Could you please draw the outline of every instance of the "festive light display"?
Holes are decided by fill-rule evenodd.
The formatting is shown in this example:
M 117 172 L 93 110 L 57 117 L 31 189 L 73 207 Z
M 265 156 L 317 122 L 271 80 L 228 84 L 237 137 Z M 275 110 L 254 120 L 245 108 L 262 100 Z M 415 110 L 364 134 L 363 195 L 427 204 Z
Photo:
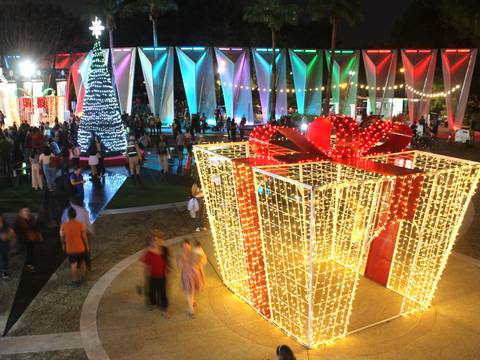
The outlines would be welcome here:
M 92 59 L 86 86 L 84 103 L 83 108 L 83 113 L 78 132 L 78 139 L 82 152 L 86 152 L 92 132 L 100 136 L 108 154 L 123 153 L 126 149 L 126 140 L 124 128 L 121 117 L 120 110 L 116 94 L 112 86 L 111 78 L 105 63 L 104 55 L 99 40 L 94 45 Z
M 123 48 L 121 49 L 117 48 L 112 50 L 112 58 L 113 64 L 112 66 L 115 79 L 115 84 L 121 112 L 130 114 L 132 111 L 132 106 L 134 78 L 136 57 L 136 48 Z
M 409 50 L 401 50 L 402 61 L 405 72 L 406 93 L 408 98 L 408 107 L 409 117 L 411 121 L 418 121 L 421 116 L 426 116 L 430 108 L 431 96 L 424 95 L 431 93 L 433 85 L 437 54 L 437 50 Z
M 365 71 L 367 80 L 369 87 L 369 110 L 375 115 L 388 115 L 392 113 L 392 103 L 387 100 L 394 98 L 394 89 L 397 64 L 397 50 L 363 50 L 362 52 Z
M 210 124 L 215 125 L 214 113 L 217 106 L 216 102 L 213 61 L 213 57 L 211 48 L 205 47 L 176 47 L 177 55 L 190 114 L 198 114 L 200 117 L 204 112 Z
M 245 89 L 251 86 L 250 63 L 248 48 L 220 48 L 214 47 L 217 63 L 217 71 L 220 79 L 219 82 L 221 84 L 223 97 L 227 116 L 236 119 L 238 122 L 244 115 L 250 123 L 253 123 L 254 115 L 253 116 L 252 96 L 251 91 Z
M 459 91 L 446 98 L 446 103 L 448 123 L 450 129 L 461 129 L 468 99 L 477 53 L 477 49 L 442 49 L 441 54 L 443 72 L 443 76 L 445 87 L 451 87 L 454 83 L 459 83 L 456 87 Z
M 323 58 L 321 50 L 305 50 L 295 49 L 293 50 L 289 49 L 290 59 L 295 88 L 302 91 L 295 91 L 298 113 L 305 114 L 319 115 L 321 110 L 322 94 L 318 90 L 321 86 L 322 82 L 323 66 Z M 312 90 L 317 88 L 317 92 Z M 305 91 L 308 89 L 312 91 Z
M 272 49 L 258 48 L 252 48 L 252 52 L 255 68 L 255 72 L 258 85 L 260 95 L 260 100 L 262 111 L 263 121 L 266 122 L 270 119 L 270 113 L 271 109 L 270 96 L 271 88 L 274 82 L 276 89 L 286 89 L 286 58 L 285 49 L 276 49 L 276 59 L 273 59 L 273 53 Z M 285 92 L 279 91 L 276 92 L 275 113 L 276 118 L 279 118 L 283 115 L 287 115 L 287 96 Z M 276 61 L 276 79 L 273 79 L 272 75 L 273 61 Z
M 344 114 L 349 114 L 353 115 L 353 108 L 356 104 L 357 96 L 357 87 L 353 85 L 358 82 L 360 54 L 359 51 L 342 50 L 335 52 L 335 60 L 333 65 L 332 82 L 332 100 L 331 100 L 335 107 L 335 113 Z M 331 51 L 325 50 L 326 60 L 328 68 L 331 60 Z
M 198 145 L 194 147 L 214 240 L 215 252 L 224 284 L 262 315 L 288 334 L 309 347 L 316 347 L 348 334 L 351 315 L 355 311 L 354 300 L 362 275 L 403 297 L 398 316 L 424 310 L 430 306 L 467 207 L 480 176 L 480 164 L 417 151 L 373 155 L 389 150 L 398 152 L 412 136 L 404 126 L 381 121 L 363 131 L 354 126 L 352 119 L 345 117 L 328 117 L 315 120 L 306 137 L 290 128 L 268 126 L 256 129 L 248 142 Z
M 174 83 L 173 79 L 174 69 L 174 56 L 173 47 L 163 47 L 153 48 L 139 48 L 139 57 L 145 82 L 150 109 L 152 113 L 159 116 L 163 124 L 169 125 L 173 122 L 174 114 Z

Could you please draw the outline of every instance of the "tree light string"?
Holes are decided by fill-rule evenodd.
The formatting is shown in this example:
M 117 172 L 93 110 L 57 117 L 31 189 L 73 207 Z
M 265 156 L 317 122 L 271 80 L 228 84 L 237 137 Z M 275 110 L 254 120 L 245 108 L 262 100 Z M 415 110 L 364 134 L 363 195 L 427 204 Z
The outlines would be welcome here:
M 83 153 L 87 151 L 90 137 L 92 133 L 100 137 L 106 149 L 107 154 L 116 154 L 125 152 L 127 144 L 124 126 L 122 121 L 117 97 L 112 85 L 112 80 L 105 63 L 104 54 L 99 41 L 96 41 L 93 51 L 92 63 L 89 72 L 84 101 L 82 118 L 80 124 L 78 134 L 78 141 Z

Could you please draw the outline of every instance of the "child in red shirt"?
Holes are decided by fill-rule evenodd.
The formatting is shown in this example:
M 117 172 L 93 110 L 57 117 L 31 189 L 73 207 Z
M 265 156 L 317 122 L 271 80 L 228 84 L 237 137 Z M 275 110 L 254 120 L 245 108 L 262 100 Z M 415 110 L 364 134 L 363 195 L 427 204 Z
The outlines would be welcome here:
M 145 276 L 148 286 L 148 301 L 152 309 L 155 305 L 159 306 L 163 316 L 168 319 L 168 301 L 166 291 L 166 278 L 168 271 L 168 249 L 163 244 L 163 234 L 159 231 L 154 231 L 152 234 L 150 246 L 146 250 L 141 259 L 145 266 Z

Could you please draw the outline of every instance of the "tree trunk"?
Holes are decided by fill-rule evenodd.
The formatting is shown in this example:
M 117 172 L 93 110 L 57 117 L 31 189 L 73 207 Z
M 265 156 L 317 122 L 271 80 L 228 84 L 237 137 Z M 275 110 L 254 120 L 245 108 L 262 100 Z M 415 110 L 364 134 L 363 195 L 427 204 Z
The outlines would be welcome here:
M 326 94 L 325 95 L 323 113 L 324 115 L 328 115 L 329 111 L 330 104 L 331 88 L 333 73 L 333 67 L 335 60 L 336 39 L 337 33 L 337 18 L 332 16 L 331 21 L 332 25 L 331 46 L 331 52 L 330 57 L 329 70 L 327 76 Z
M 157 48 L 158 46 L 158 41 L 157 26 L 157 22 L 155 17 L 151 15 L 152 26 L 153 38 L 153 44 L 154 48 Z
M 271 93 L 269 94 L 270 98 L 270 120 L 271 120 L 275 119 L 276 111 L 275 106 L 276 108 L 276 82 L 277 78 L 276 55 L 276 33 L 273 29 L 272 32 L 272 53 L 273 57 L 272 64 L 272 75 L 271 80 L 272 78 L 271 84 L 272 82 L 271 88 Z M 270 91 L 270 89 L 267 89 L 267 91 Z
M 108 31 L 109 31 L 109 46 L 111 52 L 114 46 L 113 29 L 110 28 Z

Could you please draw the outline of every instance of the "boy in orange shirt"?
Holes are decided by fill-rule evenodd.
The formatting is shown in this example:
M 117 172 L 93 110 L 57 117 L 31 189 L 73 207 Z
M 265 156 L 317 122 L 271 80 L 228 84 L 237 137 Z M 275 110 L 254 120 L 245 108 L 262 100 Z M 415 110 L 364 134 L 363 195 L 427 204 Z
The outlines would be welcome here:
M 79 287 L 83 281 L 86 269 L 85 256 L 86 251 L 88 251 L 88 243 L 85 224 L 76 220 L 76 210 L 71 206 L 68 210 L 68 221 L 61 225 L 60 234 L 63 249 L 67 254 L 71 267 L 73 280 L 71 284 L 72 287 Z

